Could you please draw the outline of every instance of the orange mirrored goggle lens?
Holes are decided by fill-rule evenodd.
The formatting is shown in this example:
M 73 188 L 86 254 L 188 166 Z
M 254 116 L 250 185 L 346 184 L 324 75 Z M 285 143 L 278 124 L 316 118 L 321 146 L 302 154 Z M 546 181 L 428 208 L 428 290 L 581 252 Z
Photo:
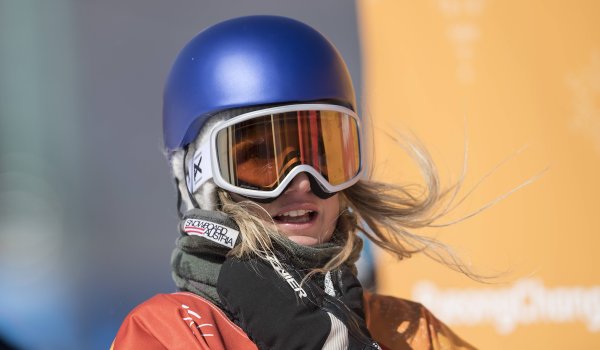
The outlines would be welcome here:
M 359 174 L 361 166 L 358 123 L 354 117 L 337 111 L 295 111 L 261 116 L 232 125 L 218 131 L 216 137 L 217 156 L 220 175 L 227 182 L 236 187 L 266 191 L 275 190 L 292 169 L 300 165 L 307 165 L 312 167 L 328 181 L 330 185 L 337 186 L 349 181 Z

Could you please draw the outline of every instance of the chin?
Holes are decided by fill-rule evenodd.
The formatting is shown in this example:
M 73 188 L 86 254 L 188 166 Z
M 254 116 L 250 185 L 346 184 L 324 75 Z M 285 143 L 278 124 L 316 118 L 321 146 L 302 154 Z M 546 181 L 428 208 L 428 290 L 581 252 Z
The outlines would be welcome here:
M 288 240 L 289 239 L 297 244 L 307 246 L 311 246 L 316 245 L 321 243 L 318 238 L 310 236 L 290 235 L 292 236 L 288 236 Z

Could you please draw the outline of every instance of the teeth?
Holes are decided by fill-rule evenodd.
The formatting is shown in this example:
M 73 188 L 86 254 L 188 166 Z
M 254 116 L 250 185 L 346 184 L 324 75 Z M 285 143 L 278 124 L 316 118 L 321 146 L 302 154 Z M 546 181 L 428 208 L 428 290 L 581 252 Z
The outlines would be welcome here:
M 311 210 L 294 210 L 292 211 L 286 212 L 279 215 L 280 216 L 292 217 L 296 217 L 303 216 L 312 212 Z

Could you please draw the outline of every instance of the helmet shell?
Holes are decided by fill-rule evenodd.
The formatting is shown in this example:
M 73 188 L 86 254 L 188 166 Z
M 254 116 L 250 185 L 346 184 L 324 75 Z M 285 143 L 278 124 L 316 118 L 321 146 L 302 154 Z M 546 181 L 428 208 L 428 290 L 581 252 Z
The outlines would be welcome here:
M 247 16 L 224 21 L 208 28 L 198 34 L 184 47 L 175 60 L 167 79 L 163 99 L 163 126 L 165 147 L 170 151 L 183 147 L 192 142 L 209 117 L 218 112 L 234 108 L 262 105 L 324 101 L 345 106 L 356 111 L 355 95 L 350 75 L 344 61 L 334 46 L 320 33 L 306 24 L 289 18 L 276 16 Z

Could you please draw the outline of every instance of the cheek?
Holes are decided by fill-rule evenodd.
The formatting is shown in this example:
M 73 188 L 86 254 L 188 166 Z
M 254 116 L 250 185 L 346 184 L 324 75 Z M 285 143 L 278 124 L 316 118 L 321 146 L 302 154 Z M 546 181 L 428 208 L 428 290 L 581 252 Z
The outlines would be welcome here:
M 255 204 L 256 204 L 264 209 L 268 212 L 270 213 L 270 210 L 272 206 L 272 203 L 266 203 L 266 204 L 255 202 L 247 198 L 234 193 L 229 193 L 229 194 L 233 201 L 238 202 L 238 203 L 244 201 L 250 201 Z
M 337 194 L 325 200 L 325 203 L 323 207 L 323 211 L 324 215 L 325 223 L 329 232 L 332 232 L 336 225 L 340 210 L 340 205 L 339 196 Z

